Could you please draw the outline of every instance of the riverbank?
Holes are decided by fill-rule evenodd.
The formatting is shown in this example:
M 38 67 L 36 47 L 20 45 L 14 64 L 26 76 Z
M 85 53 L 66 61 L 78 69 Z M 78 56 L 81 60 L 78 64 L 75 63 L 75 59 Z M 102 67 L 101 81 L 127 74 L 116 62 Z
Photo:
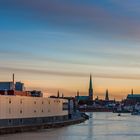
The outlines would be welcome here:
M 53 122 L 40 124 L 30 125 L 25 125 L 17 126 L 1 127 L 0 130 L 0 134 L 4 134 L 17 133 L 25 132 L 34 131 L 41 129 L 46 129 L 55 128 L 62 127 L 75 124 L 81 123 L 87 120 L 88 118 L 89 117 L 85 117 L 86 115 L 82 117 L 66 120 L 65 121 Z

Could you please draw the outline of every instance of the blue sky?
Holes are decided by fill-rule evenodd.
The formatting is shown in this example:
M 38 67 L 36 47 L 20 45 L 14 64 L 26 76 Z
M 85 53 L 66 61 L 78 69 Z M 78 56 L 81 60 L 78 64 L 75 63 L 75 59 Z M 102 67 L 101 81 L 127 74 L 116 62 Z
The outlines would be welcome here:
M 140 53 L 140 27 L 139 29 L 140 21 L 140 2 L 137 0 L 105 0 L 107 1 L 99 0 L 70 0 L 72 1 L 64 0 L 29 0 L 31 1 L 24 0 L 0 0 L 0 56 L 1 80 L 8 80 L 12 72 L 15 72 L 17 79 L 25 82 L 29 88 L 40 88 L 49 93 L 54 94 L 59 89 L 66 94 L 75 95 L 76 90 L 80 90 L 82 94 L 86 94 L 88 86 L 89 74 L 92 73 L 94 81 L 95 93 L 97 95 L 104 95 L 105 89 L 109 87 L 112 97 L 117 97 L 119 92 L 120 97 L 124 97 L 133 87 L 136 92 L 140 92 L 139 86 L 140 78 L 140 74 L 139 70 L 140 64 L 139 60 L 140 58 L 139 51 Z

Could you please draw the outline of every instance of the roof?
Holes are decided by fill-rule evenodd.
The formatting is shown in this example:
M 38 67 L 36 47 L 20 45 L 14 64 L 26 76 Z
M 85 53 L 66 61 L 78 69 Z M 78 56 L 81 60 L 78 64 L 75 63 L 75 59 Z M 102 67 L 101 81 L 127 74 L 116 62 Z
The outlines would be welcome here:
M 89 96 L 76 96 L 76 99 L 79 100 L 89 100 Z
M 128 94 L 127 98 L 140 98 L 140 94 Z

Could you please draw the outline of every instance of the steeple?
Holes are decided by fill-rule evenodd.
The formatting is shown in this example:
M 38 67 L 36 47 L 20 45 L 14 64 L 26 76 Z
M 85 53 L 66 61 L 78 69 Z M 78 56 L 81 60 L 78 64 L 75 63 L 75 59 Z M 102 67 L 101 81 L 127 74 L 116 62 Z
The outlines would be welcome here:
M 77 97 L 79 97 L 79 91 L 77 91 Z
M 90 73 L 90 77 L 89 90 L 89 99 L 92 100 L 93 100 L 93 94 L 92 81 L 92 75 Z
M 133 95 L 133 88 L 131 91 L 131 95 Z
M 108 101 L 109 101 L 109 99 L 108 88 L 106 91 L 105 100 Z
M 13 84 L 12 82 L 12 89 L 15 90 L 15 76 L 13 72 L 12 80 Z

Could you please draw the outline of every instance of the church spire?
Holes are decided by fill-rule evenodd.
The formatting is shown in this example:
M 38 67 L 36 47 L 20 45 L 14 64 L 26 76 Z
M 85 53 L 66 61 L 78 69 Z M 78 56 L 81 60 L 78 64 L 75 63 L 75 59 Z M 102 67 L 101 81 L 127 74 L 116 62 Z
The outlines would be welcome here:
M 131 93 L 133 96 L 133 89 L 131 89 Z
M 108 101 L 109 101 L 109 97 L 108 88 L 106 91 L 105 100 Z
M 90 87 L 92 90 L 92 75 L 90 73 Z
M 92 100 L 93 100 L 93 93 L 92 80 L 92 75 L 90 73 L 90 77 L 89 90 L 89 99 Z

